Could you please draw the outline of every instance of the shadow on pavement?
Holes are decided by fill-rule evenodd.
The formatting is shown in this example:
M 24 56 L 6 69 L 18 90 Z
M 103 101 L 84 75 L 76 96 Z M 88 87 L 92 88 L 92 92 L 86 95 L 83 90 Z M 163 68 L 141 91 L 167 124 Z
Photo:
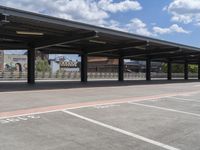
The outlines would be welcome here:
M 148 81 L 142 80 L 138 80 L 136 81 L 126 81 L 122 82 L 114 81 L 90 81 L 86 83 L 82 83 L 79 81 L 59 81 L 55 82 L 49 81 L 37 81 L 34 85 L 30 85 L 25 82 L 0 82 L 0 92 L 4 92 L 21 91 L 43 90 L 64 89 L 83 88 L 100 87 L 109 87 L 124 86 L 128 86 L 147 85 L 165 84 L 184 83 L 198 82 L 198 80 L 173 80 L 169 81 L 165 80 L 156 80 Z

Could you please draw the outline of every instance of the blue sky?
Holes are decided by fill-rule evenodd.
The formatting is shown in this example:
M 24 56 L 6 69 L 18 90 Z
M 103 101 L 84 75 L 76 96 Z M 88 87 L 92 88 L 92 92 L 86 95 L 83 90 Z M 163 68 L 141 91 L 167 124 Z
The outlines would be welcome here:
M 67 19 L 105 27 L 132 33 L 151 37 L 180 43 L 198 47 L 200 47 L 200 37 L 199 39 L 200 31 L 200 0 L 39 0 L 35 1 L 31 0 L 1 0 L 0 5 L 26 10 L 49 15 Z

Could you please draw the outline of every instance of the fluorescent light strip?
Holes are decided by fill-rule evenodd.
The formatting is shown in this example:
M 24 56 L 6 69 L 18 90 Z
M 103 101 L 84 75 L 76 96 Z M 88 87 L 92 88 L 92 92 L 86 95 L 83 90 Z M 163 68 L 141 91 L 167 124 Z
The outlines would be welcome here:
M 106 42 L 104 41 L 90 40 L 89 41 L 89 42 L 94 43 L 102 44 L 106 44 Z
M 34 35 L 41 36 L 45 34 L 40 32 L 35 32 L 21 31 L 16 31 L 17 34 L 24 35 Z

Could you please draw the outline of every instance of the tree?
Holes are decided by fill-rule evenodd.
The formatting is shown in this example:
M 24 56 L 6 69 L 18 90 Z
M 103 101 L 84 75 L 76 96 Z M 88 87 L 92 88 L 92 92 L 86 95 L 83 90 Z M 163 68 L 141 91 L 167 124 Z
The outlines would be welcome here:
M 48 60 L 44 59 L 42 59 L 38 57 L 36 61 L 36 71 L 39 72 L 49 72 L 51 70 L 50 66 L 48 62 Z
M 190 66 L 189 64 L 189 72 L 194 73 L 198 73 L 198 65 L 191 64 Z
M 172 67 L 172 72 L 175 73 L 183 73 L 184 71 L 184 65 L 182 64 L 173 64 Z
M 173 64 L 172 67 L 172 72 L 175 73 L 183 73 L 184 71 L 184 65 L 182 64 Z M 198 66 L 196 65 L 190 64 L 188 67 L 189 72 L 193 73 L 197 73 L 198 71 Z M 162 65 L 162 72 L 167 73 L 167 65 L 168 64 L 164 63 Z
M 162 72 L 167 73 L 167 64 L 165 63 L 163 63 L 161 68 Z

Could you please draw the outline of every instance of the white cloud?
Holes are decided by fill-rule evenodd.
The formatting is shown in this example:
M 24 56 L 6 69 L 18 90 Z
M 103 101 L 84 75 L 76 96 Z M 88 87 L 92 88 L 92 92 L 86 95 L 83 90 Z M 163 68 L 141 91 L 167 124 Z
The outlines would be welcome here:
M 190 32 L 184 29 L 176 24 L 171 25 L 169 28 L 165 28 L 157 27 L 158 26 L 153 27 L 153 32 L 156 34 L 164 34 L 179 33 L 183 33 L 187 34 L 190 33 Z
M 107 23 L 104 27 L 109 28 L 116 30 L 117 30 L 130 33 L 142 35 L 147 36 L 154 36 L 154 34 L 150 32 L 147 26 L 143 21 L 138 18 L 134 18 L 132 19 L 126 24 L 122 24 L 122 23 L 115 20 L 111 20 L 108 22 Z
M 172 13 L 172 21 L 174 21 L 181 22 L 186 24 L 190 23 L 199 24 L 200 22 L 200 0 L 174 0 L 167 6 L 165 6 L 163 10 L 166 11 L 168 11 L 171 15 Z
M 98 7 L 97 3 L 93 0 L 39 0 L 35 1 L 31 0 L 1 0 L 0 3 L 2 5 L 21 9 L 30 11 L 49 15 L 67 19 L 76 20 L 82 22 L 86 22 L 94 24 L 103 24 L 105 20 L 109 17 L 109 14 L 105 11 Z
M 114 13 L 119 12 L 117 11 L 122 12 L 129 10 L 141 10 L 142 8 L 142 7 L 139 2 L 138 2 L 134 0 L 128 0 L 122 1 L 118 3 L 113 3 L 113 0 L 100 0 L 98 3 L 99 7 L 106 11 L 108 11 Z
M 137 0 L 121 0 L 117 2 L 113 0 L 39 0 L 35 1 L 31 0 L 0 0 L 0 5 L 2 5 L 30 11 L 49 15 L 58 17 L 87 23 L 114 29 L 117 30 L 148 36 L 155 36 L 158 34 L 167 34 L 175 32 L 180 33 L 187 33 L 189 32 L 175 24 L 168 28 L 153 27 L 153 28 L 149 29 L 147 25 L 141 20 L 137 18 L 131 19 L 127 24 L 121 23 L 111 19 L 111 13 L 123 12 L 128 11 L 137 11 L 143 8 Z M 178 7 L 182 7 L 186 5 L 184 2 L 187 0 L 173 0 L 173 1 L 170 5 L 165 7 L 165 9 L 174 13 L 176 9 L 175 9 L 181 1 L 183 2 L 183 4 Z M 183 17 L 182 15 L 182 20 L 189 20 L 189 18 L 185 19 L 184 17 L 189 17 L 186 15 Z M 189 0 L 196 2 L 198 0 Z M 178 17 L 174 15 L 173 18 Z M 155 23 L 151 25 L 156 26 Z M 190 7 L 194 7 L 192 4 Z M 176 19 L 181 19 L 180 17 Z M 199 9 L 198 7 L 195 9 Z M 177 13 L 181 11 L 175 12 Z
M 129 10 L 135 11 L 141 9 L 140 3 L 134 0 L 126 0 L 118 2 L 114 2 L 111 0 L 58 0 L 34 0 L 36 1 L 30 0 L 1 0 L 0 5 L 2 5 L 30 11 L 49 15 L 67 19 L 74 20 L 91 24 L 100 25 L 106 24 L 106 23 L 110 16 L 110 12 L 114 13 L 119 12 L 123 12 Z
M 105 26 L 104 24 L 104 27 L 116 30 L 121 31 L 128 32 L 124 27 L 124 26 L 120 24 L 121 23 L 115 20 L 110 20 L 110 22 L 109 20 Z
M 126 30 L 132 33 L 139 34 L 147 36 L 151 36 L 154 34 L 152 33 L 148 30 L 148 29 L 146 24 L 141 20 L 137 18 L 133 18 L 126 26 Z
M 138 18 L 134 18 L 130 20 L 128 24 L 123 25 L 120 23 L 116 21 L 112 20 L 108 23 L 107 27 L 110 28 L 117 30 L 118 30 L 131 33 L 136 34 L 147 36 L 157 36 L 167 34 L 177 33 L 188 34 L 191 32 L 189 31 L 188 31 L 176 24 L 174 24 L 169 27 L 162 28 L 158 26 L 154 26 L 157 24 L 154 24 L 153 28 L 148 28 L 147 24 L 143 22 L 143 21 Z

